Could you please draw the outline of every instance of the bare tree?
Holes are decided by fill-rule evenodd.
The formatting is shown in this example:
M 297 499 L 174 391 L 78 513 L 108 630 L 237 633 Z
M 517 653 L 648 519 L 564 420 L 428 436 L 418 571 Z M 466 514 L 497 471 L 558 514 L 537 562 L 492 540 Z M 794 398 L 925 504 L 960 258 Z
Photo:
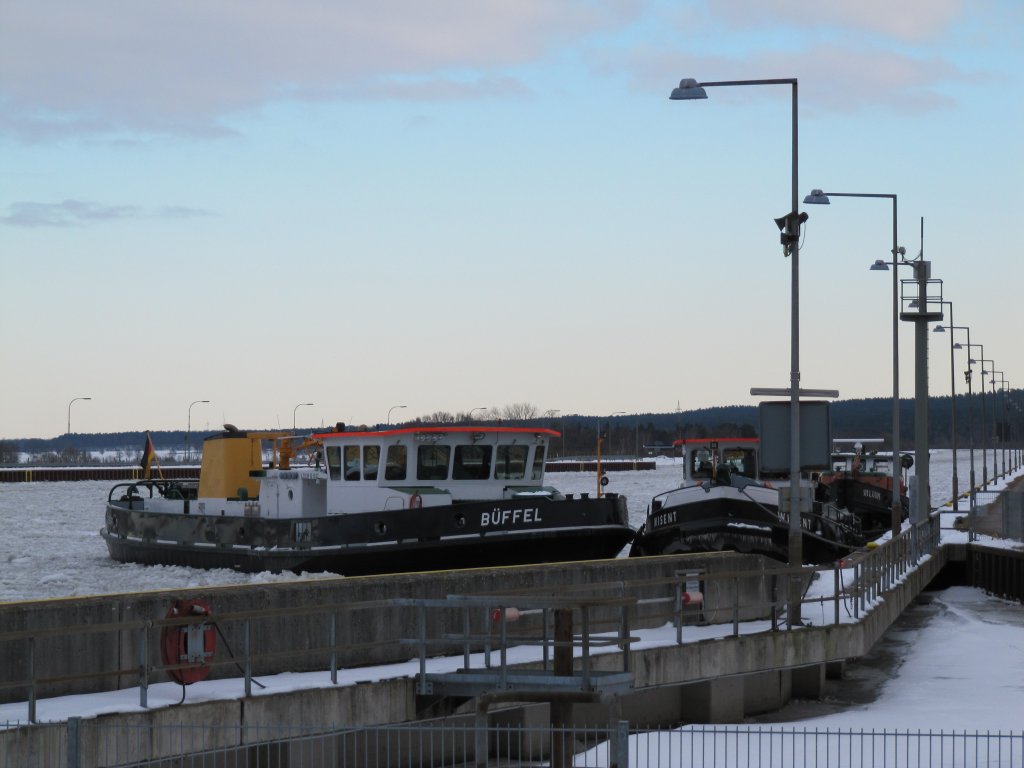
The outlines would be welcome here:
M 521 421 L 537 419 L 540 414 L 539 408 L 533 404 L 527 403 L 515 403 L 504 406 L 500 412 L 503 419 L 514 421 Z
M 422 416 L 422 421 L 429 423 L 435 423 L 446 424 L 455 423 L 460 420 L 460 418 L 447 411 L 438 411 L 423 417 Z

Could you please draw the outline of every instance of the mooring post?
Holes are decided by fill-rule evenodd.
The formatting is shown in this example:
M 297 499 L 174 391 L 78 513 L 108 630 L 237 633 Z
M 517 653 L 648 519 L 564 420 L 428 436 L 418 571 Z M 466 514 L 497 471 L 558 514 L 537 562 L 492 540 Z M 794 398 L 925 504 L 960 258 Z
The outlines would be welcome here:
M 562 698 L 556 698 L 550 704 L 551 754 L 551 768 L 568 768 L 572 765 L 573 751 L 571 734 L 569 730 L 572 714 L 572 703 Z M 556 677 L 570 677 L 573 673 L 573 609 L 555 609 L 554 614 L 554 673 Z
M 80 764 L 80 717 L 69 717 L 67 721 L 67 768 L 79 768 Z

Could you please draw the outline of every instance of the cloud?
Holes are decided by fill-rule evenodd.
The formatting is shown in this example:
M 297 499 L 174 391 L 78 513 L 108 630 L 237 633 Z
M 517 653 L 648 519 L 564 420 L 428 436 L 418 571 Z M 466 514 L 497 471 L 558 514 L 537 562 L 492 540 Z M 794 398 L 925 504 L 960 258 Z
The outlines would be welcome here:
M 968 0 L 813 0 L 707 0 L 710 13 L 733 26 L 742 27 L 759 27 L 767 24 L 796 27 L 832 27 L 883 35 L 893 39 L 915 42 L 930 40 L 941 34 L 966 10 Z
M 160 218 L 182 220 L 180 219 L 203 218 L 215 215 L 208 210 L 181 206 L 164 206 L 158 210 L 157 215 Z
M 607 28 L 614 28 L 637 15 L 643 0 L 431 0 L 382 0 L 373 3 L 336 0 L 217 0 L 146 1 L 82 0 L 6 0 L 0 32 L 0 102 L 8 114 L 0 128 L 23 138 L 43 138 L 135 132 L 162 134 L 225 135 L 229 118 L 277 99 L 372 93 L 393 98 L 431 98 L 431 88 L 410 88 L 408 79 L 449 87 L 433 89 L 437 99 L 479 98 L 494 94 L 491 89 L 466 86 L 507 75 L 502 70 L 536 61 L 554 47 Z
M 75 227 L 104 222 L 152 217 L 174 219 L 186 219 L 214 215 L 205 210 L 180 206 L 166 206 L 160 209 L 154 214 L 149 214 L 136 206 L 124 205 L 106 205 L 89 201 L 67 199 L 57 203 L 17 202 L 10 204 L 8 215 L 0 217 L 0 223 L 5 225 L 30 228 L 41 227 Z
M 820 44 L 787 53 L 761 52 L 731 56 L 704 56 L 665 50 L 637 49 L 600 60 L 596 65 L 602 70 L 630 72 L 636 87 L 668 93 L 681 76 L 710 80 L 737 80 L 767 77 L 798 77 L 801 110 L 841 113 L 853 113 L 876 107 L 891 108 L 898 114 L 917 114 L 937 111 L 953 107 L 956 102 L 946 93 L 950 84 L 981 81 L 988 76 L 963 71 L 947 60 L 934 56 L 915 56 L 898 51 L 862 45 Z M 716 98 L 751 98 L 753 93 L 725 93 L 735 89 L 724 89 Z
M 139 217 L 139 210 L 132 206 L 108 206 L 86 201 L 68 199 L 58 203 L 15 202 L 9 206 L 9 215 L 0 218 L 0 222 L 11 226 L 32 227 L 60 227 L 79 226 L 89 223 Z

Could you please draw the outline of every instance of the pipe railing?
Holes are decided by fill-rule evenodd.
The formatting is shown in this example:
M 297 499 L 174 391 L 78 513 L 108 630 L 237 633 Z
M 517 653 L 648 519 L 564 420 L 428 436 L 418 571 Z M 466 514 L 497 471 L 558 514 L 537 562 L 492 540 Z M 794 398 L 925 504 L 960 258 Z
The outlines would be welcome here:
M 55 685 L 117 679 L 117 688 L 139 687 L 139 706 L 148 707 L 148 689 L 155 678 L 205 665 L 211 670 L 233 667 L 241 674 L 244 695 L 250 696 L 259 664 L 286 656 L 325 664 L 331 683 L 336 684 L 344 659 L 357 669 L 360 652 L 401 644 L 415 646 L 421 674 L 426 674 L 426 658 L 441 646 L 460 648 L 468 666 L 471 653 L 485 653 L 484 667 L 490 669 L 495 652 L 501 658 L 497 667 L 509 670 L 508 649 L 531 644 L 538 646 L 538 660 L 547 666 L 556 648 L 551 618 L 556 610 L 572 610 L 579 618 L 570 645 L 588 661 L 593 651 L 624 653 L 624 670 L 628 671 L 629 651 L 639 627 L 675 626 L 675 644 L 698 641 L 683 629 L 700 625 L 732 625 L 729 635 L 738 636 L 745 621 L 770 620 L 771 631 L 785 631 L 786 586 L 794 580 L 803 580 L 802 605 L 821 605 L 824 625 L 857 621 L 918 562 L 913 541 L 922 541 L 925 555 L 938 547 L 938 516 L 936 512 L 916 533 L 907 526 L 897 538 L 856 552 L 834 564 L 793 568 L 783 566 L 721 572 L 682 569 L 672 577 L 595 583 L 560 589 L 561 598 L 549 598 L 550 587 L 504 595 L 453 596 L 446 599 L 391 599 L 243 611 L 1 632 L 0 653 L 22 652 L 27 660 L 22 679 L 0 681 L 0 690 L 26 689 L 28 721 L 36 722 L 36 705 L 40 692 Z M 109 668 L 87 667 L 65 675 L 40 675 L 36 661 L 42 643 L 60 638 L 72 644 L 77 637 L 99 633 L 135 636 L 135 661 Z M 213 624 L 223 642 L 228 658 L 170 664 L 151 662 L 163 631 Z M 415 615 L 416 636 L 399 628 L 399 635 L 359 643 L 339 636 L 338 629 L 366 611 L 376 621 L 383 610 L 398 610 L 409 627 Z M 293 642 L 285 649 L 260 649 L 259 638 L 284 620 L 294 619 L 315 617 L 316 632 L 295 633 Z M 832 593 L 807 596 L 806 587 L 816 576 L 831 583 Z M 226 629 L 240 644 L 236 649 L 227 644 Z M 587 590 L 588 596 L 573 596 L 577 590 Z M 512 623 L 512 608 L 520 621 Z

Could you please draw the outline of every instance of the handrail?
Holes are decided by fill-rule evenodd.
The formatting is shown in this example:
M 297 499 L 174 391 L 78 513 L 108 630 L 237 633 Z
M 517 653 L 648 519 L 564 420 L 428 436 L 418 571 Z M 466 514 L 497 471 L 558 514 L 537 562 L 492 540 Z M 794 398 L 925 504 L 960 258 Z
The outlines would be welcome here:
M 788 578 L 810 579 L 816 573 L 832 580 L 832 594 L 804 596 L 803 603 L 833 606 L 830 623 L 841 624 L 843 607 L 854 622 L 870 611 L 874 603 L 938 544 L 937 514 L 919 526 L 909 526 L 893 540 L 857 552 L 832 565 L 796 567 L 764 563 L 757 569 L 720 571 L 681 570 L 671 577 L 608 581 L 561 587 L 559 597 L 552 597 L 550 586 L 481 595 L 462 595 L 424 599 L 402 598 L 248 610 L 202 616 L 133 620 L 0 632 L 0 644 L 25 643 L 28 663 L 21 680 L 0 681 L 0 689 L 28 688 L 29 720 L 34 722 L 36 693 L 42 686 L 115 677 L 137 678 L 143 708 L 151 676 L 196 666 L 153 664 L 145 657 L 135 665 L 116 664 L 117 669 L 86 670 L 59 676 L 37 676 L 34 659 L 39 640 L 99 633 L 137 633 L 139 652 L 144 655 L 163 629 L 212 622 L 218 627 L 236 626 L 244 641 L 233 657 L 208 660 L 210 668 L 237 666 L 244 672 L 246 696 L 250 694 L 254 664 L 283 657 L 328 657 L 332 684 L 337 682 L 338 656 L 396 644 L 416 644 L 423 669 L 428 648 L 459 646 L 467 659 L 470 651 L 507 650 L 511 644 L 540 646 L 547 666 L 554 645 L 547 626 L 547 612 L 570 608 L 585 616 L 586 631 L 573 639 L 573 647 L 584 650 L 584 668 L 589 668 L 591 650 L 617 645 L 623 653 L 624 670 L 628 670 L 632 628 L 638 620 L 645 626 L 675 625 L 677 644 L 682 645 L 684 625 L 733 623 L 732 636 L 739 636 L 741 623 L 754 616 L 771 619 L 771 631 L 786 629 L 780 617 L 785 605 L 782 586 Z M 340 640 L 337 633 L 338 619 L 347 620 L 356 612 L 409 607 L 420 612 L 418 637 L 385 638 L 356 643 Z M 252 648 L 253 625 L 270 619 L 325 616 L 321 636 L 305 636 L 286 650 Z M 510 628 L 503 611 L 499 613 L 497 646 L 484 608 L 517 607 L 525 620 Z M 456 624 L 441 622 L 435 637 L 426 636 L 427 610 L 446 610 L 458 618 Z M 704 602 L 687 604 L 682 598 L 689 582 L 699 582 Z M 541 619 L 540 637 L 534 636 L 537 618 Z M 599 637 L 600 632 L 615 630 L 613 637 Z

